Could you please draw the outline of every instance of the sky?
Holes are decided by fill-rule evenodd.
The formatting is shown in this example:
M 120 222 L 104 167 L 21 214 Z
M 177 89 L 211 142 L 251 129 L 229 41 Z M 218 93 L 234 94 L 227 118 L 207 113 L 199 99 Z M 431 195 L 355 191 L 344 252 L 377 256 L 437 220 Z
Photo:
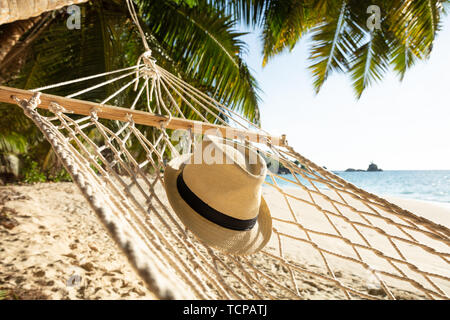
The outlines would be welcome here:
M 331 170 L 344 170 L 348 168 L 366 169 L 372 161 L 385 170 L 450 170 L 450 15 L 444 18 L 443 27 L 435 43 L 433 51 L 429 60 L 419 62 L 406 73 L 404 80 L 400 82 L 398 76 L 392 72 L 387 73 L 384 79 L 368 88 L 360 99 L 356 100 L 349 76 L 342 74 L 334 74 L 330 76 L 318 95 L 314 93 L 312 76 L 308 68 L 308 40 L 304 39 L 290 52 L 286 52 L 273 58 L 263 69 L 262 64 L 262 48 L 258 32 L 245 30 L 252 33 L 241 37 L 248 45 L 248 53 L 244 58 L 255 76 L 262 91 L 260 107 L 262 127 L 273 135 L 286 134 L 289 144 L 298 152 L 314 162 Z

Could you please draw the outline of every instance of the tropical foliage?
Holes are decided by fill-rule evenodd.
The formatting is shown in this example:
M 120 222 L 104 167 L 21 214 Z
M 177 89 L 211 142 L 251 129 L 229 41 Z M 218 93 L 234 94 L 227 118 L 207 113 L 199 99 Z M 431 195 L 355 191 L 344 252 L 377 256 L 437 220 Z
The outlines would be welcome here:
M 359 98 L 370 84 L 381 79 L 391 67 L 403 80 L 405 72 L 419 60 L 427 59 L 431 52 L 435 38 L 441 27 L 441 17 L 448 9 L 450 1 L 445 0 L 334 0 L 256 0 L 228 1 L 209 1 L 246 23 L 262 29 L 264 65 L 277 54 L 285 50 L 292 50 L 305 35 L 311 36 L 309 61 L 315 90 L 319 92 L 325 82 L 333 72 L 347 72 L 351 77 L 356 96 Z M 374 19 L 368 8 L 374 5 L 380 9 L 380 28 L 368 28 L 368 21 Z
M 246 45 L 238 38 L 243 34 L 235 31 L 235 23 L 230 16 L 202 1 L 191 2 L 187 1 L 136 1 L 143 28 L 153 55 L 159 65 L 176 74 L 216 99 L 226 104 L 255 123 L 259 124 L 258 100 L 258 86 L 241 57 Z M 135 26 L 131 21 L 126 7 L 121 0 L 99 1 L 82 4 L 82 28 L 78 30 L 69 30 L 66 26 L 67 15 L 64 11 L 54 12 L 45 28 L 40 28 L 36 38 L 37 30 L 31 27 L 28 33 L 23 34 L 23 40 L 31 34 L 35 37 L 25 50 L 22 46 L 20 73 L 16 73 L 7 66 L 2 67 L 4 84 L 15 87 L 29 89 L 134 65 L 144 48 Z M 44 159 L 42 165 L 52 169 L 54 159 L 49 144 L 44 141 L 38 131 L 18 108 L 3 104 L 0 108 L 1 119 L 10 118 L 2 127 L 0 135 L 0 147 L 3 152 L 25 153 L 31 154 L 34 159 Z M 107 96 L 124 84 L 119 82 L 114 85 L 99 88 L 83 95 L 82 99 L 94 101 Z M 54 89 L 47 92 L 59 95 L 66 95 L 107 79 L 105 78 Z M 112 104 L 126 107 L 131 105 L 133 96 L 125 93 L 115 98 Z M 15 52 L 13 47 L 6 56 L 5 60 Z M 152 129 L 145 129 L 146 134 L 152 137 Z M 12 132 L 21 132 L 17 137 L 8 134 Z M 197 115 L 193 113 L 186 116 L 196 119 Z M 2 27 L 0 35 L 4 35 L 6 28 Z M 107 124 L 114 127 L 114 121 Z

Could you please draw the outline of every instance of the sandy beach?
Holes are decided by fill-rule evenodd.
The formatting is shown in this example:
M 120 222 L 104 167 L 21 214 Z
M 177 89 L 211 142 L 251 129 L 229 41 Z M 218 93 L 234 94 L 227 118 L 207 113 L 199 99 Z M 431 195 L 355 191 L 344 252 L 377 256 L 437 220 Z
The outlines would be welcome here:
M 450 33 L 450 1 L 309 2 L 257 1 L 178 1 L 0 0 L 0 305 L 3 300 L 194 300 L 207 301 L 228 300 L 450 300 L 450 178 L 448 138 L 450 134 L 448 100 Z M 306 312 L 298 307 L 298 318 Z
M 129 265 L 126 259 L 115 246 L 74 184 L 70 183 L 50 183 L 31 186 L 5 187 L 0 188 L 0 210 L 16 221 L 17 225 L 10 229 L 0 225 L 0 289 L 14 289 L 19 292 L 31 292 L 39 296 L 55 299 L 148 299 L 155 298 L 144 287 L 142 282 Z
M 0 290 L 8 293 L 10 298 L 14 294 L 19 298 L 67 299 L 152 299 L 156 298 L 146 288 L 128 263 L 126 258 L 107 235 L 94 213 L 73 183 L 44 183 L 33 185 L 0 187 Z M 389 200 L 428 219 L 448 227 L 450 226 L 450 208 L 422 201 L 391 198 Z M 338 277 L 344 278 L 360 290 L 382 298 L 384 294 L 377 286 L 372 284 L 368 275 L 354 270 L 354 266 L 344 260 L 332 261 Z M 335 288 L 328 282 L 305 275 L 301 280 L 300 290 L 304 299 L 346 299 L 341 290 Z M 307 269 L 316 270 L 321 261 L 315 252 L 288 242 L 285 248 L 287 254 Z M 272 213 L 282 217 L 285 204 L 274 191 L 264 187 L 263 194 L 270 206 Z M 415 293 L 413 289 L 399 284 L 393 291 L 397 297 L 406 299 L 427 298 L 420 294 Z M 449 276 L 450 270 L 438 262 L 426 260 L 421 267 L 425 269 Z M 274 271 L 267 261 L 262 260 L 257 263 L 279 277 L 281 282 L 288 277 L 288 272 L 282 268 Z M 369 238 L 379 251 L 390 250 L 382 241 L 378 242 L 376 234 L 369 234 Z M 331 239 L 317 239 L 317 243 L 324 246 L 333 246 L 345 253 L 345 248 L 338 243 L 330 243 Z M 272 239 L 267 247 L 268 252 L 276 250 L 276 241 Z M 309 223 L 321 223 L 316 220 L 308 222 L 310 216 L 305 212 L 305 226 Z M 324 221 L 323 230 L 327 229 Z M 373 264 L 378 263 L 374 257 Z

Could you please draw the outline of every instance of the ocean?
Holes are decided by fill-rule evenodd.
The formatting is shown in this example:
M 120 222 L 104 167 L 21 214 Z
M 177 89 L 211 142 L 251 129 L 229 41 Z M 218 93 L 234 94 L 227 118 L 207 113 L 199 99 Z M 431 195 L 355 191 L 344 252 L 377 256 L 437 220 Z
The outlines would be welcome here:
M 380 196 L 392 196 L 450 204 L 450 170 L 438 170 L 402 171 L 365 172 L 355 172 L 333 171 L 337 175 L 360 188 Z M 277 183 L 283 187 L 293 187 L 294 185 L 277 178 Z M 294 180 L 293 175 L 289 174 L 282 177 L 290 180 Z M 302 183 L 309 187 L 309 183 L 304 179 L 299 178 Z M 320 184 L 315 184 L 320 188 L 325 187 Z M 271 183 L 269 175 L 266 180 Z

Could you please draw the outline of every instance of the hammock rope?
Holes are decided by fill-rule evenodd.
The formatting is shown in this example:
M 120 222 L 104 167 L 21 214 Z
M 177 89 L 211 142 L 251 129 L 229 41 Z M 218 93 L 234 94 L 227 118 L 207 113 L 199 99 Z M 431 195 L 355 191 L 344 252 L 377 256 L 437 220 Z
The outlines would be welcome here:
M 124 94 L 126 89 L 134 84 L 137 92 L 130 110 L 142 103 L 149 107 L 149 113 L 158 109 L 166 118 L 153 126 L 153 140 L 136 124 L 132 113 L 115 121 L 114 129 L 101 121 L 102 104 L 92 108 L 90 114 L 82 117 L 76 116 L 70 104 L 64 105 L 64 97 L 56 103 L 50 103 L 50 115 L 39 112 L 41 92 L 34 92 L 32 99 L 14 98 L 44 134 L 85 197 L 112 237 L 149 288 L 156 296 L 163 299 L 184 298 L 209 299 L 300 299 L 308 296 L 307 284 L 313 282 L 320 286 L 328 286 L 340 291 L 342 298 L 353 299 L 396 299 L 404 297 L 432 299 L 449 299 L 450 285 L 449 257 L 450 232 L 448 228 L 416 215 L 351 184 L 300 155 L 286 142 L 275 144 L 264 131 L 240 117 L 233 117 L 234 112 L 156 65 L 150 65 L 159 74 L 147 72 L 147 60 L 133 67 L 119 70 L 126 73 L 93 86 L 109 85 L 114 82 L 127 81 L 119 89 L 100 101 L 110 101 Z M 219 122 L 214 111 L 222 111 L 222 124 L 252 130 L 265 138 L 253 141 L 244 135 L 221 138 L 236 146 L 253 149 L 271 161 L 277 161 L 290 171 L 291 178 L 269 171 L 265 189 L 273 199 L 269 197 L 267 201 L 273 216 L 273 232 L 271 242 L 260 252 L 250 256 L 225 255 L 200 242 L 183 225 L 167 204 L 162 173 L 168 152 L 173 156 L 183 153 L 169 136 L 167 124 L 176 117 L 183 117 L 186 112 L 201 114 L 201 123 Z M 186 130 L 188 153 L 195 144 L 195 129 L 193 125 Z M 424 262 L 430 259 L 439 260 L 442 268 L 429 268 Z M 314 264 L 301 258 L 303 250 L 305 257 L 315 254 Z M 42 91 L 70 83 L 63 82 L 38 89 Z M 384 247 L 379 249 L 375 243 L 384 240 Z M 86 77 L 79 81 L 90 81 L 94 77 Z M 221 135 L 219 130 L 213 130 L 212 134 Z M 335 261 L 346 261 L 345 267 Z M 371 291 L 370 285 L 380 291 Z

